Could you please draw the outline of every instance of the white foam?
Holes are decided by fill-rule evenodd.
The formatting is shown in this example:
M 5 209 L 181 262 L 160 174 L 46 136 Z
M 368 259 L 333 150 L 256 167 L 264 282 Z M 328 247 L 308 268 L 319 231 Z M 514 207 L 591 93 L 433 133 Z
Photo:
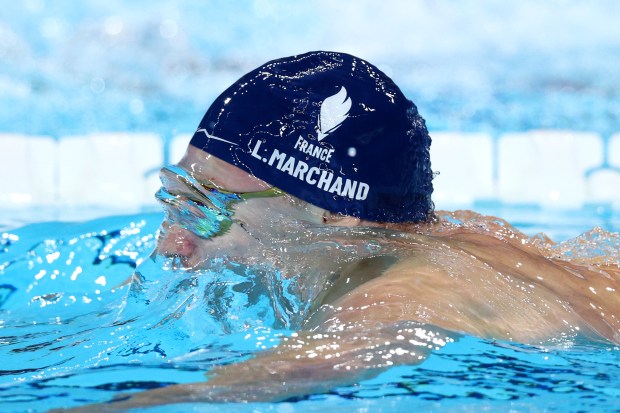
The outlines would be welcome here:
M 12 207 L 19 208 L 34 205 L 52 205 L 56 199 L 56 179 L 58 170 L 57 157 L 57 143 L 53 138 L 45 136 L 34 136 L 15 134 L 0 134 L 0 194 L 0 201 L 4 207 Z
M 120 133 L 105 133 L 82 136 L 70 136 L 61 138 L 59 142 L 59 156 L 60 162 L 58 188 L 61 202 L 68 205 L 124 205 L 128 207 L 154 204 L 153 195 L 159 186 L 157 173 L 163 162 L 163 147 L 160 137 L 154 134 Z
M 498 183 L 499 199 L 504 202 L 516 204 L 536 204 L 547 207 L 580 208 L 587 199 L 587 194 L 585 178 L 586 171 L 601 164 L 603 160 L 603 149 L 601 137 L 594 133 L 547 130 L 539 130 L 523 133 L 511 133 L 502 135 L 499 140 L 498 155 Z
M 437 209 L 459 207 L 469 207 L 475 200 L 487 200 L 495 197 L 493 177 L 493 141 L 490 135 L 482 133 L 462 133 L 432 132 L 431 159 L 433 171 L 441 173 L 433 180 L 434 191 L 433 198 Z

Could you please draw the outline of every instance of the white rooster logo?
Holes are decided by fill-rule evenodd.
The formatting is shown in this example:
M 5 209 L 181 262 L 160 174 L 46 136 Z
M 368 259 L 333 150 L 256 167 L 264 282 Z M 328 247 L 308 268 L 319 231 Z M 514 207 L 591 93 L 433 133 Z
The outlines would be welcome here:
M 317 129 L 319 142 L 340 127 L 342 123 L 348 116 L 352 103 L 351 99 L 347 95 L 346 87 L 341 87 L 340 91 L 333 95 L 326 98 L 321 105 Z

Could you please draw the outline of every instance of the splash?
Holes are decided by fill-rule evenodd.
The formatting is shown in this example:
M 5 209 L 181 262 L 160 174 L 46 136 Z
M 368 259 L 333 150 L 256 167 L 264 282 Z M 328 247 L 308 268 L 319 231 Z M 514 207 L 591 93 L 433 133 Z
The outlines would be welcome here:
M 585 264 L 615 266 L 620 266 L 620 233 L 607 231 L 599 227 L 595 228 L 574 238 L 550 247 L 549 250 L 555 254 L 555 257 L 561 258 L 568 261 Z
M 149 329 L 156 329 L 161 327 L 172 328 L 194 340 L 201 337 L 230 334 L 250 331 L 262 327 L 283 330 L 298 328 L 301 322 L 300 318 L 306 313 L 308 304 L 299 300 L 296 278 L 283 278 L 281 272 L 266 265 L 258 265 L 252 266 L 221 258 L 214 259 L 202 269 L 188 271 L 173 261 L 177 259 L 155 256 L 146 260 L 136 271 L 126 306 L 121 314 L 124 319 L 139 317 L 146 309 L 157 314 L 157 319 Z
M 433 225 L 416 229 L 422 233 L 440 235 L 446 235 L 464 232 L 488 235 L 504 241 L 525 247 L 532 247 L 536 249 L 547 258 L 588 265 L 620 266 L 620 233 L 608 231 L 597 227 L 574 238 L 559 243 L 555 242 L 543 233 L 529 236 L 520 231 L 503 219 L 492 216 L 487 216 L 471 211 L 437 211 L 437 220 Z

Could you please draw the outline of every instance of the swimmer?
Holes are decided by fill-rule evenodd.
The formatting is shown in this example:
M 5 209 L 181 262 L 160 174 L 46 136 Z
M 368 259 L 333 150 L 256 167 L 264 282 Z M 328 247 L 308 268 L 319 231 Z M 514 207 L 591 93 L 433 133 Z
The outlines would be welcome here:
M 420 363 L 433 351 L 457 339 L 461 333 L 502 341 L 561 346 L 581 337 L 620 344 L 620 273 L 617 260 L 564 260 L 543 240 L 530 239 L 502 220 L 469 212 L 435 212 L 431 199 L 433 175 L 429 159 L 430 137 L 416 107 L 385 74 L 364 60 L 341 53 L 315 52 L 272 61 L 245 75 L 217 98 L 204 116 L 179 164 L 161 170 L 163 186 L 157 195 L 167 209 L 154 256 L 172 257 L 177 267 L 196 272 L 212 264 L 214 256 L 239 263 L 277 268 L 286 277 L 296 277 L 300 296 L 311 304 L 298 322 L 297 333 L 282 339 L 276 347 L 259 353 L 251 359 L 213 369 L 205 382 L 172 386 L 140 393 L 97 407 L 98 411 L 183 402 L 276 401 L 328 391 L 334 387 L 356 383 L 395 365 Z

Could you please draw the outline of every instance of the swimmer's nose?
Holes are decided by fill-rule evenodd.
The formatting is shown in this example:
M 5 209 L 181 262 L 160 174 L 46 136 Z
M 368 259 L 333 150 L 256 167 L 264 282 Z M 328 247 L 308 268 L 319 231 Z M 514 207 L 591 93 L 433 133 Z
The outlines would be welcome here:
M 251 248 L 256 248 L 258 239 L 252 236 L 240 225 L 233 225 L 224 235 L 218 235 L 216 240 L 200 238 L 192 232 L 169 222 L 165 220 L 160 229 L 157 246 L 153 253 L 153 257 L 158 255 L 170 258 L 179 258 L 182 265 L 187 269 L 198 269 L 210 259 L 217 256 L 224 256 L 235 259 L 258 253 Z
M 177 226 L 178 225 L 163 224 L 158 239 L 158 243 L 155 252 L 156 253 L 169 257 L 180 257 L 186 260 L 193 256 L 196 251 L 198 244 L 198 237 L 190 231 Z

